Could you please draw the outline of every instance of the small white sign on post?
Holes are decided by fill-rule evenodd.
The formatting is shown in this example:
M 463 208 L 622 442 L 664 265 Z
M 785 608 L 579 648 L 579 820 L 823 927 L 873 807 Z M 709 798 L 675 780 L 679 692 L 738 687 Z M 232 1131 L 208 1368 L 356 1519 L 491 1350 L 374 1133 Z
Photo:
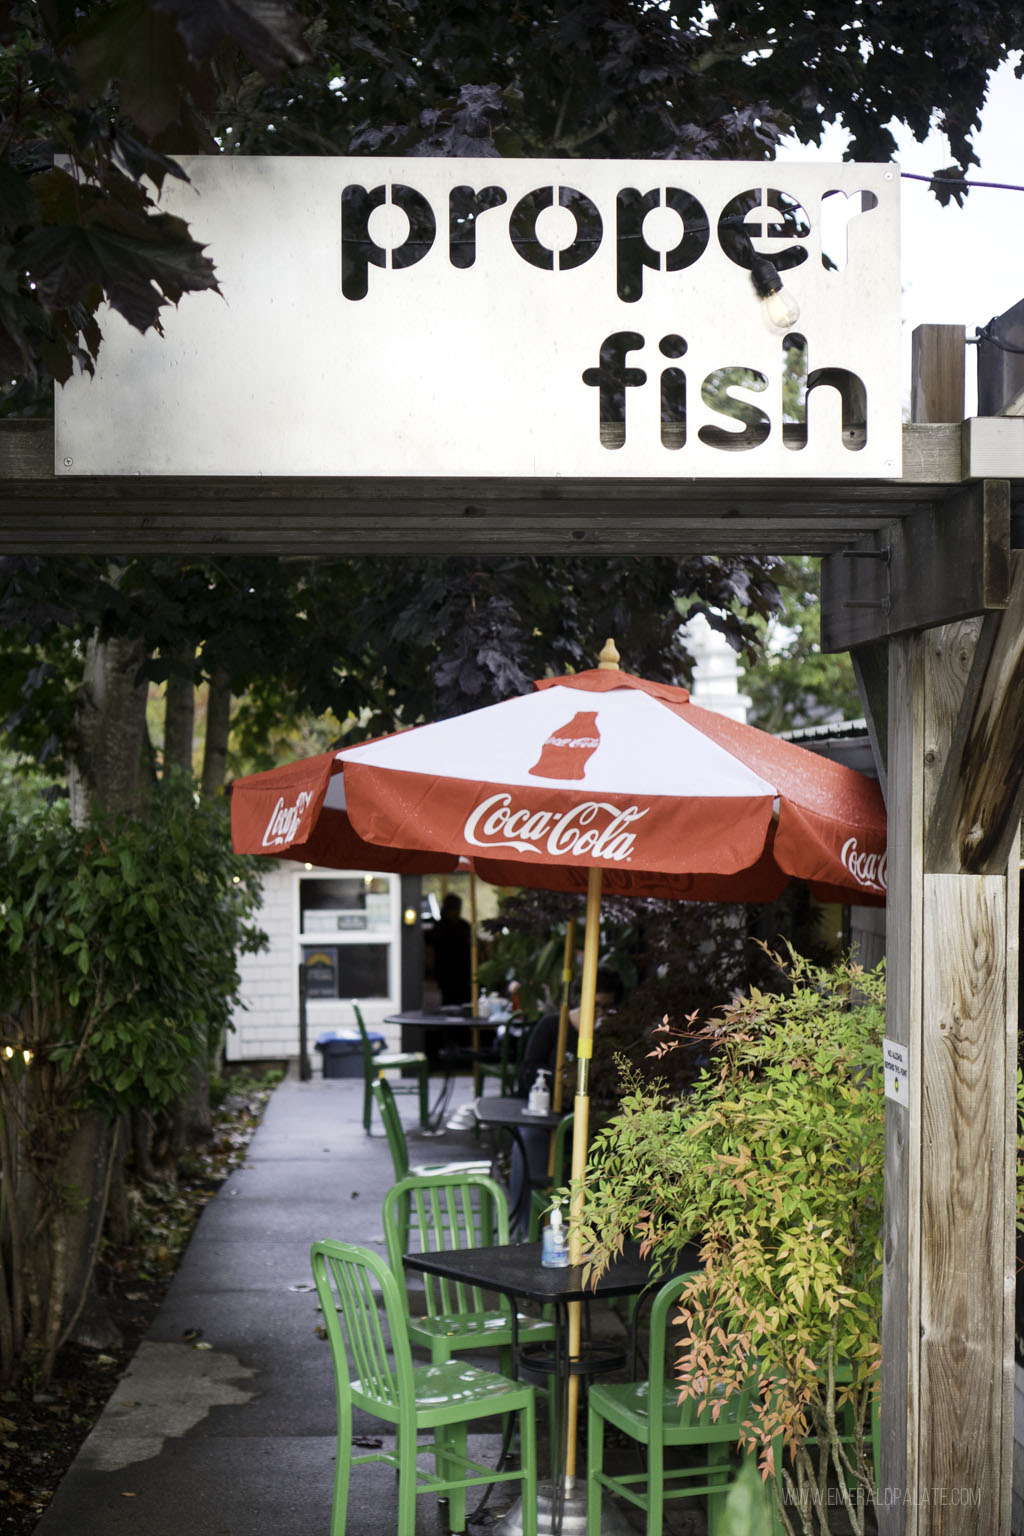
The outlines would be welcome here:
M 222 294 L 192 294 L 162 313 L 165 336 L 138 334 L 113 312 L 101 316 L 104 338 L 95 377 L 77 376 L 56 393 L 56 474 L 646 479 L 893 479 L 902 473 L 899 332 L 899 173 L 892 165 L 261 157 L 181 157 L 191 184 L 166 179 L 160 205 L 185 219 L 215 263 Z
M 885 1097 L 904 1106 L 909 1108 L 909 1048 L 897 1042 L 884 1038 L 882 1044 Z

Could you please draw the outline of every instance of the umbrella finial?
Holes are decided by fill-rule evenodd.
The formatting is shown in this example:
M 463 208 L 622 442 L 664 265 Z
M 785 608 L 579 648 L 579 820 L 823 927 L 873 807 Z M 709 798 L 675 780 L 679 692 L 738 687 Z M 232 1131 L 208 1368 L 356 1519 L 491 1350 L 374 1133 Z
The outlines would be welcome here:
M 598 659 L 598 668 L 608 670 L 619 670 L 620 655 L 613 639 L 607 639 Z

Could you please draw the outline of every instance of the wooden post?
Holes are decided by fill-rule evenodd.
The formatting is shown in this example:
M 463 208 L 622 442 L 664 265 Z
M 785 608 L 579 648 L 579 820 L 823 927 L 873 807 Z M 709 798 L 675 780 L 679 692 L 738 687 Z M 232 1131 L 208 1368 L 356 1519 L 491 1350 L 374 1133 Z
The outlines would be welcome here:
M 886 1198 L 884 1232 L 883 1394 L 879 1526 L 882 1536 L 1008 1536 L 1012 1480 L 1014 1223 L 1018 842 L 1000 874 L 934 873 L 925 863 L 926 831 L 960 710 L 979 624 L 969 621 L 890 641 L 889 769 L 890 805 L 899 808 L 890 820 L 887 1036 L 908 1048 L 910 1064 L 910 1104 L 886 1104 Z
M 916 327 L 912 335 L 912 361 L 911 416 L 916 423 L 962 422 L 964 416 L 965 386 L 965 327 L 961 325 L 924 325 Z
M 908 1050 L 909 1104 L 886 1102 L 882 1404 L 882 1439 L 878 1514 L 879 1536 L 1009 1536 L 1012 1486 L 1016 1131 L 1015 1117 L 1020 780 L 1024 733 L 1013 684 L 1021 658 L 1018 605 L 1024 602 L 1024 563 L 1007 551 L 1005 599 L 983 616 L 892 635 L 889 641 L 888 752 L 889 854 L 887 1036 Z M 925 327 L 914 336 L 914 416 L 919 421 L 956 420 L 962 412 L 962 335 L 957 327 Z M 953 543 L 936 520 L 937 562 L 948 564 Z

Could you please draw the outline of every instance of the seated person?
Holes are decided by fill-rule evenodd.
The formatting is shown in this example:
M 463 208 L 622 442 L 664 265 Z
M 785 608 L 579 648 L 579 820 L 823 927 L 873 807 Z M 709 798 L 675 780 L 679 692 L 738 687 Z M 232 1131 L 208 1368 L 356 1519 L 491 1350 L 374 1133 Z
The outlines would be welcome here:
M 540 1127 L 523 1126 L 513 1144 L 509 1164 L 509 1207 L 516 1226 L 524 1229 L 529 1211 L 529 1189 L 544 1185 L 547 1178 L 550 1132 Z M 547 1071 L 549 1089 L 553 1087 L 556 1071 L 566 1064 L 557 1062 L 559 1013 L 554 1011 L 540 1017 L 528 1036 L 517 1082 L 517 1096 L 527 1098 L 540 1069 Z M 594 1012 L 594 1028 L 598 1028 L 603 1017 L 617 1006 L 624 993 L 619 975 L 609 968 L 601 967 L 597 971 Z M 579 1005 L 569 1008 L 565 1060 L 575 1059 L 580 1015 Z M 572 1109 L 571 1099 L 563 1099 L 563 1110 L 568 1113 Z
M 552 1011 L 540 1017 L 528 1035 L 517 1080 L 516 1093 L 518 1097 L 527 1097 L 540 1069 L 547 1070 L 549 1087 L 553 1085 L 559 1064 L 556 1059 L 559 1023 L 559 1011 Z M 621 1000 L 623 993 L 622 983 L 617 973 L 609 968 L 600 966 L 597 973 L 594 1006 L 594 1025 L 596 1030 L 605 1014 L 615 1008 Z M 569 1027 L 566 1040 L 566 1060 L 576 1057 L 576 1039 L 579 1027 L 580 1009 L 578 1004 L 568 1012 Z

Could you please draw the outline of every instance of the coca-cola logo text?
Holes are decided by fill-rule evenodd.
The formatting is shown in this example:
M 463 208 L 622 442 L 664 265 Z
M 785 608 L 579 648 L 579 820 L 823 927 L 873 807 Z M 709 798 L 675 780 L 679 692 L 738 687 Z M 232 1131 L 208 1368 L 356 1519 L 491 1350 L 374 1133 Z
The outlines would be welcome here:
M 850 837 L 843 845 L 841 851 L 841 862 L 859 884 L 868 889 L 883 891 L 887 890 L 887 856 L 884 852 L 880 854 L 859 850 L 856 837 Z
M 287 845 L 294 840 L 300 819 L 313 797 L 309 791 L 300 791 L 293 805 L 286 805 L 284 798 L 279 796 L 262 838 L 262 844 L 264 848 Z
M 606 802 L 585 801 L 562 812 L 512 807 L 511 795 L 499 792 L 476 806 L 465 823 L 464 836 L 473 846 L 530 853 L 543 849 L 550 857 L 629 862 L 635 843 L 635 834 L 626 829 L 648 813 L 634 804 L 622 809 Z

